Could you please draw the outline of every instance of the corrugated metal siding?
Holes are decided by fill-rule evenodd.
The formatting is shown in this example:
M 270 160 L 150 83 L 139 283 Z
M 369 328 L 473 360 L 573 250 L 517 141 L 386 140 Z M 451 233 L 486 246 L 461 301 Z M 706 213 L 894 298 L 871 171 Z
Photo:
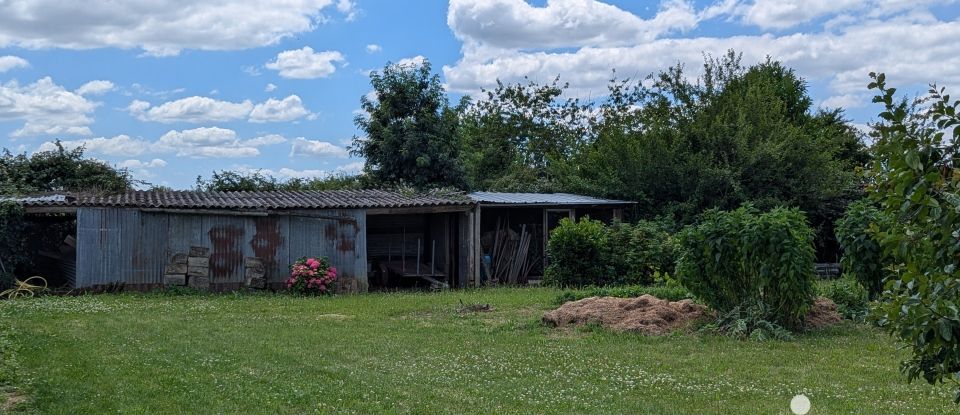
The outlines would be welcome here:
M 158 285 L 163 283 L 163 268 L 173 254 L 187 252 L 192 245 L 211 248 L 211 282 L 215 284 L 236 285 L 244 282 L 243 257 L 261 257 L 267 264 L 269 282 L 280 282 L 287 276 L 289 263 L 302 256 L 327 256 L 344 278 L 356 278 L 361 289 L 366 289 L 366 258 L 365 213 L 362 209 L 317 210 L 324 217 L 272 216 L 264 217 L 154 213 L 125 208 L 82 208 L 78 210 L 77 288 L 120 282 L 133 285 Z

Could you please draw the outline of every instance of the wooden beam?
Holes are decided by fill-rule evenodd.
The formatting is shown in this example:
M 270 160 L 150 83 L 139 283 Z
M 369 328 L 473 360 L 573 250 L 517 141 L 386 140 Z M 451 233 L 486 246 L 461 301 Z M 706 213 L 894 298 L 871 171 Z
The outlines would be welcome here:
M 368 215 L 406 214 L 442 213 L 457 212 L 463 212 L 470 211 L 473 206 L 467 205 L 457 205 L 453 206 L 433 206 L 411 207 L 378 208 L 369 208 L 365 209 Z

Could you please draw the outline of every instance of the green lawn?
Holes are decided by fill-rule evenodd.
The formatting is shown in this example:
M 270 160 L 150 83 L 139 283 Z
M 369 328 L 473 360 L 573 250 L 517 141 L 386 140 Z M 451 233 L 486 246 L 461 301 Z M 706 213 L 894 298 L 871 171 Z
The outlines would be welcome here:
M 43 413 L 431 413 L 789 413 L 789 398 L 802 392 L 811 398 L 814 413 L 942 413 L 955 410 L 949 388 L 905 383 L 896 370 L 902 354 L 889 337 L 872 328 L 849 324 L 823 332 L 803 335 L 793 342 L 749 342 L 711 336 L 680 335 L 658 338 L 593 330 L 555 330 L 540 325 L 540 315 L 551 307 L 557 290 L 531 288 L 478 290 L 435 294 L 376 294 L 327 298 L 294 298 L 283 296 L 156 296 L 110 295 L 45 298 L 0 302 L 0 315 L 16 344 L 17 381 L 29 399 L 27 411 Z M 460 299 L 467 303 L 491 303 L 494 312 L 462 315 L 456 312 Z

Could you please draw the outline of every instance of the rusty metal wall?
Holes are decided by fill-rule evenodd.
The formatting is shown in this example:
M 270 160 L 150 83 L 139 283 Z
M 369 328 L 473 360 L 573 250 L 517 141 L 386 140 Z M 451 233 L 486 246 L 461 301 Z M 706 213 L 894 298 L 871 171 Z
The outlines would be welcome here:
M 146 212 L 133 208 L 79 208 L 77 218 L 77 287 L 88 287 L 116 282 L 139 286 L 162 285 L 164 265 L 173 254 L 187 252 L 191 246 L 209 247 L 211 251 L 211 281 L 214 285 L 233 286 L 244 282 L 243 257 L 259 257 L 267 264 L 267 281 L 279 283 L 287 277 L 289 264 L 302 256 L 327 256 L 343 278 L 355 278 L 359 289 L 367 289 L 365 213 L 362 209 L 320 210 L 312 212 L 321 217 L 285 216 L 238 216 L 160 212 Z

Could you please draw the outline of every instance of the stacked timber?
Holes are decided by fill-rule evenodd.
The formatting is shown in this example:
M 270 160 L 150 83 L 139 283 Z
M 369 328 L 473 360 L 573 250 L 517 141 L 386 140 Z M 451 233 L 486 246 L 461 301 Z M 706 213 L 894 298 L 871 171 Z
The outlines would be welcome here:
M 181 286 L 186 285 L 187 279 L 188 258 L 186 254 L 182 253 L 177 253 L 172 256 L 164 268 L 164 283 L 168 286 Z
M 210 284 L 209 272 L 210 258 L 210 249 L 205 247 L 190 247 L 189 254 L 187 260 L 187 266 L 188 286 L 195 288 L 209 288 Z
M 260 289 L 266 288 L 266 277 L 265 279 L 266 268 L 262 260 L 256 257 L 245 257 L 244 262 L 245 276 L 246 286 L 248 287 Z

